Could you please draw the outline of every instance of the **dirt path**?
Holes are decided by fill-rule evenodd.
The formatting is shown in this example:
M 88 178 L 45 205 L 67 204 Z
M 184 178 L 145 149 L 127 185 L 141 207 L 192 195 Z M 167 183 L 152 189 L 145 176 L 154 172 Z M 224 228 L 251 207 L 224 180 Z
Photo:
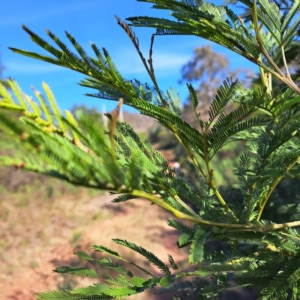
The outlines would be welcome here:
M 180 265 L 186 260 L 187 255 L 186 250 L 177 248 L 176 243 L 178 236 L 175 230 L 167 226 L 166 219 L 171 216 L 155 205 L 150 205 L 148 201 L 139 199 L 120 204 L 111 204 L 111 196 L 99 196 L 92 199 L 80 196 L 80 200 L 73 198 L 56 199 L 51 203 L 38 199 L 29 201 L 25 200 L 20 202 L 12 200 L 0 202 L 0 234 L 1 242 L 0 247 L 4 263 L 0 267 L 0 287 L 1 299 L 32 300 L 37 293 L 66 288 L 74 288 L 78 286 L 87 286 L 98 281 L 85 279 L 79 282 L 76 277 L 64 276 L 51 272 L 54 268 L 64 265 L 80 266 L 80 262 L 72 252 L 80 250 L 92 253 L 89 246 L 96 244 L 112 248 L 131 260 L 138 262 L 144 261 L 143 267 L 149 267 L 142 257 L 125 248 L 114 244 L 110 239 L 115 238 L 126 239 L 150 250 L 166 263 L 168 262 L 167 254 L 171 254 L 176 262 Z M 142 294 L 129 299 L 172 299 L 171 295 L 162 296 L 158 297 L 150 294 Z M 106 275 L 98 269 L 100 278 Z M 160 273 L 153 268 L 153 272 Z M 138 276 L 142 274 L 134 273 Z

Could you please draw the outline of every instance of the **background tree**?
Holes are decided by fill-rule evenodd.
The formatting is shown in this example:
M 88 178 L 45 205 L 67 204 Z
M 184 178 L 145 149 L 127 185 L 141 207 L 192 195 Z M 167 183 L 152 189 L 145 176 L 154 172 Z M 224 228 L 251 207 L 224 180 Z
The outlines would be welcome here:
M 239 79 L 245 87 L 250 87 L 253 78 L 257 77 L 252 69 L 238 68 L 232 69 L 229 59 L 224 55 L 213 50 L 211 45 L 205 45 L 194 49 L 193 57 L 181 68 L 181 79 L 178 81 L 182 84 L 191 83 L 195 88 L 196 95 L 199 100 L 196 110 L 199 113 L 202 120 L 206 120 L 208 116 L 209 107 L 215 96 L 218 88 L 227 77 L 231 77 L 234 80 Z M 149 133 L 149 138 L 150 142 L 155 144 L 156 149 L 161 150 L 170 162 L 180 162 L 181 168 L 184 172 L 187 166 L 186 161 L 188 156 L 183 147 L 172 133 L 163 126 L 157 124 Z M 220 150 L 217 154 L 214 163 L 215 176 L 220 184 L 229 184 L 235 181 L 234 175 L 232 171 L 238 164 L 238 160 L 234 159 L 243 146 L 242 142 L 234 148 Z M 189 96 L 187 100 L 183 105 L 181 117 L 194 127 L 200 130 L 199 123 L 195 115 L 194 106 Z M 228 113 L 233 109 L 234 105 L 232 103 L 225 108 Z M 226 183 L 222 178 L 222 174 L 227 174 L 227 178 Z M 190 180 L 196 184 L 192 177 Z
M 205 120 L 208 118 L 208 108 L 216 94 L 218 88 L 223 81 L 227 78 L 231 78 L 234 80 L 238 78 L 248 88 L 250 83 L 255 76 L 254 72 L 250 69 L 246 69 L 242 68 L 232 69 L 228 58 L 223 54 L 215 52 L 210 45 L 207 45 L 202 47 L 198 47 L 194 50 L 194 54 L 191 60 L 184 65 L 181 70 L 182 76 L 179 83 L 192 83 L 195 88 L 197 97 L 198 97 L 199 101 L 197 108 L 196 107 L 197 112 L 201 114 L 201 118 Z M 194 126 L 194 127 L 199 129 L 199 124 L 195 115 L 193 105 L 190 98 L 188 98 L 188 102 L 184 105 L 183 109 L 182 118 Z

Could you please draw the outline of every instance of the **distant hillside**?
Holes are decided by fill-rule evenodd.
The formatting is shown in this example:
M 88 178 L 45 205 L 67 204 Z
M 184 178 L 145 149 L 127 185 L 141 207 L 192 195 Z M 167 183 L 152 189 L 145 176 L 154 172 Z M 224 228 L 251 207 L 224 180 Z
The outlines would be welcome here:
M 138 132 L 147 132 L 153 128 L 157 123 L 154 119 L 144 115 L 137 113 L 132 113 L 124 111 L 123 113 L 124 121 L 128 123 Z

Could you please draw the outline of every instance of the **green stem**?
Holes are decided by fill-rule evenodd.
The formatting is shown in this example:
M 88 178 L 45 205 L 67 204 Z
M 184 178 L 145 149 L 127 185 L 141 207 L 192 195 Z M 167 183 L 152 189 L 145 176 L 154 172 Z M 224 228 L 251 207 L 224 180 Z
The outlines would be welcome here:
M 198 276 L 200 275 L 195 272 L 181 272 L 175 275 L 176 277 L 176 279 L 184 277 L 194 276 Z
M 215 194 L 219 201 L 228 213 L 231 214 L 234 219 L 234 220 L 238 222 L 239 220 L 235 215 L 234 213 L 229 207 L 216 187 L 214 182 L 212 179 L 209 184 L 210 184 L 210 186 L 213 190 Z
M 211 173 L 209 167 L 209 162 L 207 150 L 207 142 L 205 136 L 207 129 L 205 131 L 202 136 L 203 136 L 203 140 L 204 144 L 203 149 L 204 147 L 204 151 L 203 153 L 205 162 L 207 169 L 208 175 L 204 172 L 201 166 L 188 146 L 180 137 L 176 132 L 176 131 L 171 125 L 169 128 L 184 147 L 187 152 L 189 156 L 197 167 L 198 171 L 199 170 L 203 177 L 207 182 L 214 192 L 217 198 L 221 204 L 229 214 L 231 214 L 236 221 L 239 221 L 232 210 L 229 207 L 216 187 Z
M 253 3 L 253 7 L 252 14 L 254 29 L 255 29 L 256 39 L 260 48 L 260 49 L 264 55 L 272 65 L 278 73 L 279 74 L 282 76 L 284 75 L 280 69 L 273 60 L 268 53 L 265 48 L 263 44 L 263 41 L 260 34 L 260 28 L 258 23 L 258 19 L 257 6 L 256 0 L 254 0 Z
M 268 94 L 271 95 L 272 89 L 271 73 L 266 74 L 264 68 L 260 66 L 259 67 L 261 80 L 263 84 L 264 87 L 266 87 L 267 91 Z M 261 55 L 260 53 L 258 60 L 258 62 L 262 63 Z
M 254 189 L 255 189 L 256 184 L 255 182 L 252 186 L 251 193 L 250 192 L 248 198 L 247 213 L 247 224 L 250 224 L 250 220 L 251 208 L 251 202 Z
M 174 216 L 180 219 L 184 219 L 204 225 L 209 226 L 214 226 L 223 228 L 227 228 L 228 230 L 253 231 L 259 231 L 263 232 L 281 229 L 289 227 L 295 227 L 300 226 L 300 221 L 291 222 L 287 223 L 266 225 L 254 224 L 247 225 L 241 224 L 235 224 L 221 223 L 212 221 L 208 221 L 200 218 L 188 215 L 177 210 L 167 203 L 162 199 L 155 196 L 142 191 L 136 190 L 130 191 L 121 191 L 124 193 L 129 193 L 134 196 L 146 199 L 173 213 Z
M 267 59 L 271 59 L 271 61 L 270 62 L 277 71 L 277 72 L 273 70 L 261 62 L 254 58 L 251 54 L 247 53 L 243 50 L 242 49 L 229 47 L 226 45 L 217 41 L 213 41 L 216 43 L 227 48 L 236 53 L 242 56 L 261 67 L 272 74 L 281 81 L 285 83 L 286 84 L 298 94 L 300 94 L 300 90 L 298 86 L 289 78 L 285 77 L 285 76 L 272 59 L 268 54 L 265 48 L 261 49 L 260 45 L 258 45 L 263 54 L 265 55 Z M 211 25 L 207 22 L 204 24 L 208 25 L 216 31 L 219 31 L 216 27 Z M 260 35 L 258 30 L 258 39 L 260 38 L 261 39 Z M 230 41 L 232 40 L 228 39 L 232 44 L 236 41 Z M 254 47 L 258 48 L 256 44 L 255 43 Z M 259 29 L 258 25 L 257 28 Z M 198 35 L 201 37 L 203 36 Z M 257 14 L 256 17 L 257 19 Z
M 195 210 L 193 210 L 183 201 L 182 201 L 178 195 L 174 195 L 173 198 L 179 203 L 188 211 L 193 215 L 193 216 L 198 218 L 198 214 L 193 211 Z
M 258 221 L 260 220 L 265 207 L 271 195 L 278 184 L 287 172 L 297 163 L 300 158 L 300 157 L 298 157 L 286 168 L 286 172 L 283 175 L 279 177 L 275 180 L 274 181 L 271 186 L 268 193 L 264 198 L 261 205 L 260 204 L 260 209 L 258 215 L 256 219 L 256 221 Z
M 299 241 L 300 241 L 300 237 L 293 236 L 289 234 L 282 232 L 281 233 L 282 235 L 287 236 L 293 239 L 295 239 Z
M 233 249 L 232 253 L 233 257 L 237 255 L 237 252 L 238 240 L 235 240 L 233 243 Z
M 286 60 L 284 48 L 283 44 L 281 47 L 283 61 L 286 72 L 286 76 L 289 78 L 291 78 L 290 74 Z
M 298 86 L 294 83 L 292 79 L 290 78 L 287 66 L 285 60 L 285 56 L 283 46 L 282 48 L 283 58 L 287 72 L 287 76 L 286 77 L 278 66 L 273 60 L 266 49 L 265 48 L 260 34 L 260 30 L 259 26 L 258 21 L 257 7 L 256 0 L 253 1 L 253 6 L 252 15 L 254 27 L 256 35 L 256 38 L 261 51 L 266 58 L 274 68 L 277 72 L 273 71 L 273 69 L 271 73 L 272 73 L 280 80 L 284 82 L 290 87 L 297 93 L 300 94 L 300 90 Z M 258 60 L 257 63 L 259 65 Z
M 169 128 L 174 134 L 178 140 L 184 147 L 188 155 L 204 178 L 207 180 L 207 176 L 204 172 L 201 166 L 198 161 L 195 157 L 191 150 L 189 148 L 186 144 L 179 136 L 176 132 L 173 127 L 170 126 Z
M 261 67 L 259 67 L 261 80 L 264 87 L 268 88 L 267 89 L 268 94 L 270 94 L 269 85 L 267 80 L 266 79 L 264 69 Z
M 206 130 L 204 134 L 203 133 L 204 149 L 204 158 L 208 174 L 209 179 L 208 182 L 209 186 L 211 187 L 214 192 L 214 193 L 221 204 L 225 209 L 227 212 L 233 216 L 234 220 L 238 222 L 239 221 L 237 217 L 236 217 L 234 213 L 229 207 L 218 190 L 214 182 L 213 177 L 213 173 L 210 169 L 207 149 Z

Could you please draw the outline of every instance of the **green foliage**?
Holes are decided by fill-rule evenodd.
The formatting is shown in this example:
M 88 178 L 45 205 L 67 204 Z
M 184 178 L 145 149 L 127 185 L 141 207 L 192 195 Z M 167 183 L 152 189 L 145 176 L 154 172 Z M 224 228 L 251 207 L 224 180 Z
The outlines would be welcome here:
M 146 60 L 140 50 L 138 40 L 129 26 L 117 18 L 118 23 L 131 39 L 152 81 L 153 86 L 134 80 L 125 79 L 118 71 L 107 51 L 90 44 L 96 58 L 90 57 L 68 32 L 66 37 L 78 53 L 73 53 L 57 36 L 47 31 L 55 46 L 51 45 L 24 26 L 32 41 L 52 55 L 48 56 L 32 52 L 11 48 L 15 52 L 77 71 L 87 76 L 80 84 L 98 91 L 90 96 L 120 101 L 117 107 L 109 116 L 110 124 L 108 131 L 93 122 L 86 114 L 79 111 L 75 116 L 69 111 L 61 113 L 48 86 L 43 84 L 45 96 L 35 90 L 36 102 L 23 94 L 15 82 L 9 81 L 10 89 L 0 84 L 0 108 L 20 113 L 19 121 L 13 121 L 0 113 L 1 128 L 19 140 L 20 144 L 28 149 L 28 155 L 1 156 L 0 163 L 62 179 L 75 185 L 96 188 L 117 194 L 116 203 L 138 198 L 143 198 L 167 210 L 177 218 L 186 222 L 169 219 L 169 225 L 182 233 L 178 241 L 178 247 L 190 247 L 189 262 L 195 265 L 195 271 L 185 272 L 179 268 L 173 258 L 169 255 L 169 266 L 148 250 L 133 243 L 118 238 L 113 241 L 140 254 L 163 274 L 159 277 L 154 275 L 152 270 L 143 268 L 104 246 L 93 246 L 94 250 L 106 253 L 114 258 L 98 260 L 82 252 L 76 253 L 79 257 L 101 267 L 113 270 L 117 275 L 106 279 L 104 283 L 74 290 L 39 294 L 38 299 L 102 299 L 121 298 L 140 293 L 147 289 L 159 287 L 161 292 L 182 291 L 197 293 L 198 299 L 218 298 L 230 288 L 255 287 L 259 293 L 259 299 L 297 299 L 299 295 L 300 253 L 299 244 L 300 236 L 294 228 L 300 227 L 298 197 L 290 193 L 286 206 L 276 207 L 276 187 L 289 177 L 299 178 L 300 90 L 291 77 L 285 58 L 285 52 L 292 46 L 300 20 L 298 15 L 299 1 L 295 1 L 289 11 L 282 12 L 276 4 L 263 0 L 251 2 L 241 1 L 251 9 L 251 22 L 246 23 L 226 6 L 219 6 L 196 0 L 143 0 L 152 3 L 156 9 L 168 9 L 177 21 L 148 17 L 129 18 L 132 25 L 157 28 L 156 35 L 177 34 L 197 35 L 226 47 L 254 63 L 260 67 L 261 84 L 245 90 L 239 82 L 228 79 L 220 86 L 209 108 L 209 120 L 203 120 L 197 115 L 200 127 L 199 131 L 181 119 L 178 95 L 171 89 L 165 92 L 160 90 L 154 74 L 152 59 L 153 36 L 151 41 L 150 58 Z M 118 122 L 118 116 L 122 103 L 135 107 L 142 113 L 155 119 L 173 133 L 188 155 L 189 176 L 172 169 L 163 155 L 154 149 L 148 141 L 143 141 L 128 124 Z M 240 184 L 224 189 L 217 185 L 212 162 L 222 148 L 229 144 L 243 142 L 246 147 L 240 152 L 239 166 L 235 169 Z M 54 272 L 94 277 L 98 275 L 94 269 L 61 267 Z M 287 212 L 292 207 L 295 213 L 278 223 L 277 211 Z M 195 108 L 199 101 L 193 88 L 190 84 L 188 88 Z M 284 88 L 272 88 L 272 75 L 283 84 Z M 137 268 L 145 273 L 145 278 L 135 276 L 132 268 Z M 220 243 L 222 251 L 214 250 L 213 243 Z M 235 107 L 227 113 L 226 107 L 233 102 Z M 181 278 L 190 277 L 191 281 L 176 282 Z M 277 64 L 284 61 L 284 72 Z M 113 260 L 122 260 L 123 266 Z M 196 184 L 191 183 L 192 176 Z

